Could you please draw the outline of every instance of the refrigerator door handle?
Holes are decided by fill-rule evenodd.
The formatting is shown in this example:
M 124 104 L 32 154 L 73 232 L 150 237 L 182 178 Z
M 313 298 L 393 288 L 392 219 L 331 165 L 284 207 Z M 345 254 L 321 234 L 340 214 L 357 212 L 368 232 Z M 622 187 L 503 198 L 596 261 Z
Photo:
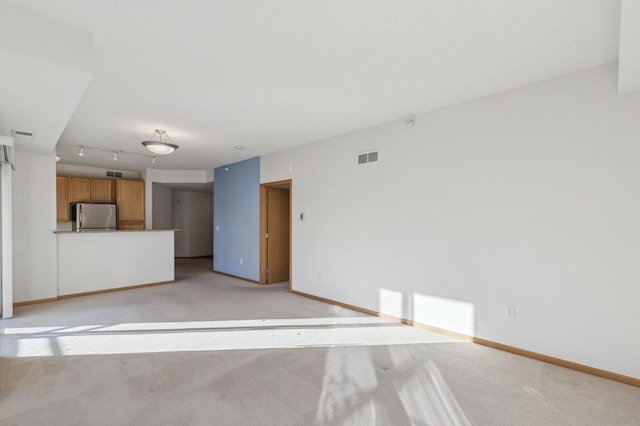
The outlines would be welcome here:
M 78 205 L 79 211 L 79 228 L 82 228 L 83 224 L 83 220 L 84 218 L 82 209 L 82 205 L 80 205 L 79 207 Z

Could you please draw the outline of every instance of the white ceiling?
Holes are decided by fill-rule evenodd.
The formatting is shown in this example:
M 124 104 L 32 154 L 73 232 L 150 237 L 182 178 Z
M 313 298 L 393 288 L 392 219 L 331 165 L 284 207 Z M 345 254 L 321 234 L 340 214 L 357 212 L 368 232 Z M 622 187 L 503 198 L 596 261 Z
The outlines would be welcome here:
M 94 34 L 94 76 L 60 138 L 57 149 L 65 163 L 113 168 L 112 153 L 92 149 L 83 157 L 76 156 L 78 144 L 125 151 L 119 156 L 118 167 L 127 170 L 157 169 L 209 169 L 243 159 L 334 136 L 617 60 L 620 24 L 620 0 L 445 0 L 270 0 L 192 0 L 188 1 L 150 0 L 113 1 L 83 0 L 8 0 L 9 3 Z M 149 157 L 129 154 L 146 154 L 140 142 L 153 134 L 154 129 L 165 129 L 180 149 L 151 166 Z
M 92 78 L 92 54 L 93 46 L 92 37 L 89 32 L 73 28 L 8 5 L 0 2 L 0 134 L 11 136 L 14 131 L 33 133 L 32 137 L 17 139 L 16 145 L 36 152 L 50 153 L 71 117 Z

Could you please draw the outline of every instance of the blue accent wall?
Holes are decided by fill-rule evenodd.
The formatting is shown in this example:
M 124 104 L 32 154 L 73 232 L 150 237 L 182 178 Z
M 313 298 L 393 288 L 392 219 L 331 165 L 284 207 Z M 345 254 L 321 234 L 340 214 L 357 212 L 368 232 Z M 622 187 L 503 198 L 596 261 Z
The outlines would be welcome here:
M 214 169 L 214 270 L 257 281 L 260 279 L 259 239 L 260 207 L 259 201 L 260 185 L 260 157 L 256 157 L 233 164 Z

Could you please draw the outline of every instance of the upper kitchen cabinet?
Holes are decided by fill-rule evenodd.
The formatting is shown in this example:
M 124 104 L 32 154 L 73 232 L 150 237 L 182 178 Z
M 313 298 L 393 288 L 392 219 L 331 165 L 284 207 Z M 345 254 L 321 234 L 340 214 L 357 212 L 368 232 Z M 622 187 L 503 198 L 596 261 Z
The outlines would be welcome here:
M 69 178 L 66 176 L 56 176 L 56 219 L 58 222 L 63 221 L 69 221 Z
M 118 230 L 144 230 L 145 226 L 145 205 L 144 198 L 145 188 L 144 181 L 119 179 L 115 181 L 116 189 L 116 203 L 118 207 Z
M 91 198 L 92 202 L 97 203 L 115 203 L 115 189 L 114 180 L 110 179 L 97 179 L 93 178 L 95 179 L 91 179 Z
M 92 202 L 91 193 L 91 179 L 83 177 L 69 177 L 69 202 Z
M 82 202 L 95 203 L 113 203 L 117 204 L 118 229 L 125 230 L 144 230 L 145 224 L 145 209 L 144 200 L 145 188 L 144 181 L 138 180 L 93 178 L 72 176 L 56 176 L 57 221 L 70 221 L 69 210 L 69 204 Z

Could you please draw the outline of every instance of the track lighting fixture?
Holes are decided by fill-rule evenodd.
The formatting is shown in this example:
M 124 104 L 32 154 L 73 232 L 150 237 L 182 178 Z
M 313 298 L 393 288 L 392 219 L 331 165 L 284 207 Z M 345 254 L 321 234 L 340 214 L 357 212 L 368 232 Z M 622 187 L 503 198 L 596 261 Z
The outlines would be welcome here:
M 78 150 L 78 155 L 84 158 L 85 154 L 89 157 L 93 157 L 92 154 L 95 150 L 103 153 L 102 158 L 106 155 L 110 154 L 113 161 L 119 161 L 121 156 L 124 155 L 126 161 L 128 156 L 137 156 L 141 157 L 150 158 L 152 164 L 157 164 L 157 156 L 154 155 L 152 156 L 148 154 L 118 150 L 109 147 L 105 147 L 82 145 L 77 146 Z

